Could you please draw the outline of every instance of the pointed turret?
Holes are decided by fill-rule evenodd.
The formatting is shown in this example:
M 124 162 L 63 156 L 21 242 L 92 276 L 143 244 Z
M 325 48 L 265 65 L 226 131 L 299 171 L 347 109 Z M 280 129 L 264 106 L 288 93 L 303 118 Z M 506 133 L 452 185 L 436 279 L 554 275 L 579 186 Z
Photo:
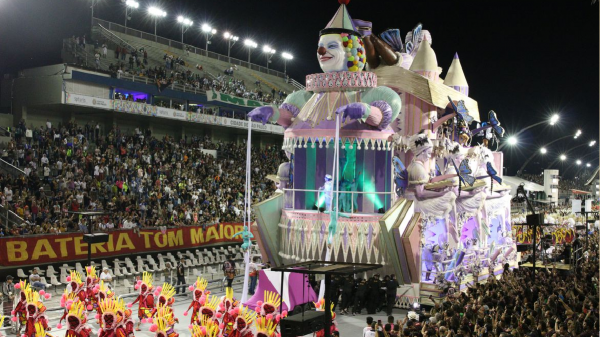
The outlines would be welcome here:
M 469 87 L 467 82 L 457 53 L 455 53 L 453 60 L 444 81 L 444 84 L 468 96 L 469 91 Z
M 410 70 L 422 75 L 423 76 L 435 81 L 439 79 L 438 65 L 436 55 L 434 51 L 427 40 L 423 39 L 421 43 L 413 61 L 410 67 Z

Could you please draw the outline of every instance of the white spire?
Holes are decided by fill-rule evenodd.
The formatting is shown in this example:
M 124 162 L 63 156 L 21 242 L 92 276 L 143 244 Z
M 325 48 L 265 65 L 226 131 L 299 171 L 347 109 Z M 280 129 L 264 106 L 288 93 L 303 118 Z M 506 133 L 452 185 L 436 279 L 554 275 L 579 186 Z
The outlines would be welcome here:
M 420 72 L 424 71 L 437 73 L 438 69 L 438 65 L 436 56 L 434 51 L 427 40 L 423 39 L 421 43 L 413 61 L 410 67 L 410 71 Z
M 458 91 L 468 95 L 468 84 L 461 65 L 460 60 L 457 53 L 455 53 L 453 60 L 445 78 L 444 84 Z
M 469 86 L 466 79 L 457 53 L 456 53 L 451 64 L 444 81 L 444 84 L 451 87 L 456 86 Z

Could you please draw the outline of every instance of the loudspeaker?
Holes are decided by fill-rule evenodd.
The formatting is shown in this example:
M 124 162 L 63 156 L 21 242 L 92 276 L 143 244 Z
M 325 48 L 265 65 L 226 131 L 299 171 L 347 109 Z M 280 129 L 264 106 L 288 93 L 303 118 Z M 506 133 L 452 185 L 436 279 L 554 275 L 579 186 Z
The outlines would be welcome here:
M 532 214 L 526 216 L 526 221 L 528 225 L 544 225 L 544 215 L 542 214 Z
M 309 311 L 302 314 L 298 314 L 281 319 L 280 323 L 281 333 L 281 337 L 293 337 L 306 335 L 324 329 L 325 325 L 324 323 L 325 313 L 324 311 Z
M 518 244 L 517 247 L 517 252 L 521 252 L 526 251 L 530 249 L 531 249 L 532 245 L 530 244 Z
M 84 234 L 83 237 L 83 241 L 89 244 L 101 243 L 105 243 L 108 242 L 109 236 L 107 233 L 98 233 L 94 234 Z

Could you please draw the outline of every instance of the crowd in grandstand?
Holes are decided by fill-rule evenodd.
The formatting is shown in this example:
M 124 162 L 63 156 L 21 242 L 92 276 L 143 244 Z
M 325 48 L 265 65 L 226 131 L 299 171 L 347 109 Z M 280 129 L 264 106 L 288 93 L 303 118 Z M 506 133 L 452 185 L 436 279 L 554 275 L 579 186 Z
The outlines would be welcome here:
M 586 190 L 586 186 L 584 184 L 586 183 L 586 179 L 581 177 L 575 177 L 575 179 L 563 179 L 562 176 L 559 180 L 559 189 L 567 191 L 573 189 Z M 544 175 L 528 174 L 522 174 L 520 177 L 528 181 L 530 181 L 543 186 L 544 184 Z
M 102 210 L 111 213 L 92 222 L 95 229 L 195 225 L 208 225 L 219 222 L 242 221 L 245 178 L 246 143 L 212 142 L 209 137 L 187 136 L 178 141 L 168 136 L 158 140 L 149 130 L 137 130 L 131 134 L 126 134 L 117 127 L 102 133 L 99 126 L 92 123 L 81 125 L 70 123 L 53 127 L 50 122 L 44 127 L 28 129 L 23 121 L 15 130 L 15 138 L 1 151 L 3 159 L 25 171 L 26 175 L 22 177 L 0 176 L 1 201 L 26 221 L 21 227 L 9 229 L 7 235 L 61 232 L 77 230 L 90 225 L 69 211 Z M 268 196 L 276 189 L 265 176 L 276 172 L 278 166 L 284 159 L 282 151 L 275 146 L 264 148 L 252 147 L 252 196 L 254 203 Z M 217 158 L 203 152 L 203 148 L 217 150 Z M 32 137 L 25 137 L 31 130 Z

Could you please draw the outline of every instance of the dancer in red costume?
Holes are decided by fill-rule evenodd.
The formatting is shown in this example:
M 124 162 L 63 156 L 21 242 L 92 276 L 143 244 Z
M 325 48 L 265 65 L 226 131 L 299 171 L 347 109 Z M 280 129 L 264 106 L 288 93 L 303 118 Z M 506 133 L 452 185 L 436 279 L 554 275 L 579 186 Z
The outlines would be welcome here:
M 87 318 L 86 310 L 82 302 L 72 302 L 67 306 L 69 307 L 68 312 L 66 319 L 67 323 L 67 331 L 64 337 L 89 337 L 91 333 L 91 328 L 86 324 Z
M 36 325 L 40 323 L 43 327 L 44 331 L 48 331 L 52 329 L 48 325 L 48 320 L 45 314 L 46 308 L 43 304 L 40 299 L 40 293 L 29 288 L 26 292 L 27 303 L 26 308 L 27 315 L 27 319 L 25 327 L 25 337 L 36 337 Z
M 20 335 L 21 331 L 21 327 L 26 325 L 27 321 L 27 313 L 26 308 L 27 302 L 26 293 L 31 290 L 30 286 L 26 281 L 22 280 L 17 284 L 15 286 L 16 289 L 20 289 L 20 295 L 19 300 L 16 305 L 14 310 L 11 312 L 12 316 L 11 320 L 18 325 L 17 331 L 17 335 Z
M 150 316 L 151 312 L 155 305 L 154 300 L 152 282 L 152 274 L 144 271 L 142 280 L 139 280 L 135 287 L 139 290 L 139 294 L 135 301 L 126 306 L 130 307 L 137 302 L 139 302 L 138 313 L 139 322 L 135 330 L 137 331 L 141 331 L 140 326 L 141 323 L 145 323 Z
M 98 337 L 126 337 L 126 333 L 125 329 L 121 324 L 124 318 L 119 316 L 118 311 L 124 312 L 125 308 L 121 307 L 123 303 L 119 304 L 114 298 L 107 298 L 99 302 L 99 305 L 103 313 L 101 319 L 103 323 L 103 327 L 98 332 Z
M 87 273 L 85 286 L 86 304 L 86 309 L 89 311 L 97 309 L 98 303 L 99 279 L 96 273 L 95 267 L 91 266 L 86 266 L 86 273 Z
M 186 317 L 191 307 L 193 309 L 190 324 L 199 323 L 200 321 L 199 311 L 203 304 L 201 302 L 201 298 L 204 297 L 204 301 L 211 291 L 206 290 L 207 285 L 207 281 L 203 278 L 198 277 L 195 283 L 189 287 L 190 291 L 193 291 L 193 299 L 190 305 L 184 313 Z
M 109 288 L 105 286 L 104 281 L 101 281 L 97 292 L 97 299 L 98 303 L 103 300 L 107 298 L 111 298 L 115 295 L 114 294 Z M 98 324 L 102 327 L 102 323 L 101 319 L 103 313 L 99 305 L 95 305 L 97 312 L 95 319 L 96 318 Z M 123 317 L 123 315 L 120 316 Z

